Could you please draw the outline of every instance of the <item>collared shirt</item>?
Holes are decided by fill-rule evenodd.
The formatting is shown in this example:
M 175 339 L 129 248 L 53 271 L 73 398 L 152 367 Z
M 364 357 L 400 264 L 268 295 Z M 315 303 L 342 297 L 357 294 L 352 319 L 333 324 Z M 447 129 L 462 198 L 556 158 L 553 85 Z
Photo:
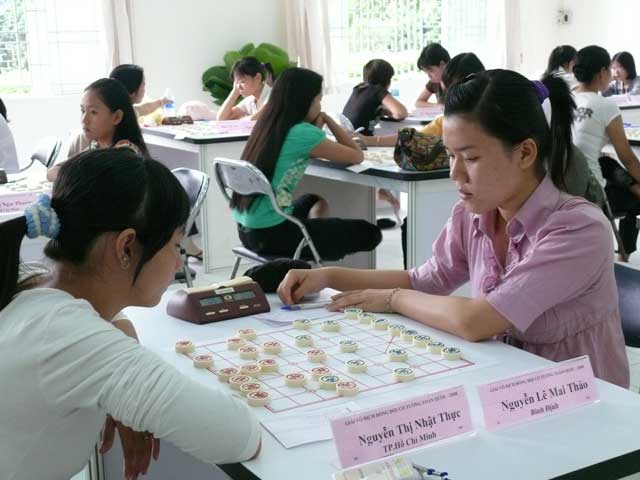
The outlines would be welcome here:
M 559 191 L 547 175 L 514 217 L 507 224 L 508 245 L 505 264 L 501 264 L 494 251 L 494 227 L 497 211 L 477 215 L 467 211 L 461 201 L 455 205 L 451 218 L 433 245 L 433 255 L 426 263 L 409 271 L 412 288 L 431 294 L 446 295 L 470 280 L 473 298 L 484 298 L 514 326 L 508 333 L 522 349 L 551 360 L 560 361 L 588 354 L 594 371 L 599 378 L 625 387 L 629 386 L 629 369 L 618 306 L 618 299 L 613 267 L 613 244 L 609 223 L 599 208 L 584 200 Z

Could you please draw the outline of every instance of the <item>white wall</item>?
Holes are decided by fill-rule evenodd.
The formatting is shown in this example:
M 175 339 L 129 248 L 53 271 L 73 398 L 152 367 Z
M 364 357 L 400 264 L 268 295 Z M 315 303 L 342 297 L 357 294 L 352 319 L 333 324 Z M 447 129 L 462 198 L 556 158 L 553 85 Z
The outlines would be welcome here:
M 178 105 L 188 100 L 201 100 L 213 107 L 210 95 L 202 90 L 201 75 L 209 67 L 222 64 L 225 51 L 238 49 L 248 42 L 258 44 L 264 41 L 285 47 L 284 0 L 244 0 L 238 4 L 228 0 L 135 0 L 132 4 L 133 42 L 134 62 L 144 66 L 149 95 L 156 97 L 162 95 L 166 87 L 170 87 Z
M 640 2 L 636 0 L 618 0 L 611 5 L 599 0 L 519 0 L 521 38 L 522 46 L 520 71 L 528 76 L 535 77 L 544 71 L 549 54 L 554 47 L 563 44 L 569 44 L 578 49 L 593 44 L 599 45 L 607 49 L 611 55 L 622 50 L 628 50 L 633 54 L 640 68 L 640 46 L 637 40 L 637 20 L 640 16 Z M 559 8 L 571 10 L 571 22 L 566 25 L 559 25 L 556 20 L 557 12 Z

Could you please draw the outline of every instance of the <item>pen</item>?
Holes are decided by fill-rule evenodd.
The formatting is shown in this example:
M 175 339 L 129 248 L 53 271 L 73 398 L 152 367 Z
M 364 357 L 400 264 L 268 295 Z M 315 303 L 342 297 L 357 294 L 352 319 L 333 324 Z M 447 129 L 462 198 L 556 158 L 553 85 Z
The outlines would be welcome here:
M 359 133 L 363 131 L 364 131 L 364 127 L 360 127 L 356 129 L 355 128 L 354 133 Z
M 322 302 L 310 303 L 291 305 L 285 305 L 281 307 L 282 310 L 286 310 L 293 311 L 308 309 L 316 308 L 320 308 L 328 305 L 331 301 L 324 301 Z

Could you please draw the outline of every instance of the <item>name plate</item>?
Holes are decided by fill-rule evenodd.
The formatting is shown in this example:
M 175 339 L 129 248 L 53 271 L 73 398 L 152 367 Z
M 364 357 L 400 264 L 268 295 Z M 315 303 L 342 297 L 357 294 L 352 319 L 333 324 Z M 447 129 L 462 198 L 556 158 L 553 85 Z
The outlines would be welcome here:
M 459 386 L 430 394 L 422 395 L 405 400 L 348 415 L 331 418 L 331 428 L 341 464 L 344 468 L 374 460 L 472 431 L 472 424 L 468 400 L 463 387 Z
M 584 356 L 526 374 L 479 386 L 478 391 L 484 413 L 485 425 L 488 430 L 539 418 L 579 406 L 595 402 L 599 398 L 596 382 L 588 356 Z

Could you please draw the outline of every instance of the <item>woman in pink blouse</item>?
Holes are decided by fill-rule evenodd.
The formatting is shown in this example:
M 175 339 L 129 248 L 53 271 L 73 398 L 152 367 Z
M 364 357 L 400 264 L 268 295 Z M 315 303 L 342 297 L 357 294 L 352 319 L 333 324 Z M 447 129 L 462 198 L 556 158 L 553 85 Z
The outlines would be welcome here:
M 409 271 L 378 271 L 335 268 L 290 271 L 277 290 L 285 304 L 297 303 L 304 295 L 329 287 L 343 291 L 334 297 L 329 310 L 355 306 L 374 312 L 396 312 L 473 342 L 504 335 L 512 344 L 556 362 L 588 354 L 597 377 L 625 387 L 629 386 L 629 370 L 621 327 L 613 265 L 613 245 L 609 223 L 599 208 L 583 199 L 565 194 L 565 174 L 572 149 L 571 127 L 575 105 L 563 80 L 549 76 L 541 82 L 531 82 L 516 72 L 495 70 L 478 74 L 450 88 L 446 99 L 443 139 L 451 160 L 451 177 L 460 192 L 460 200 L 433 246 L 433 256 L 424 264 Z M 472 299 L 449 295 L 466 282 L 471 282 Z M 549 98 L 552 110 L 550 127 L 540 103 Z

